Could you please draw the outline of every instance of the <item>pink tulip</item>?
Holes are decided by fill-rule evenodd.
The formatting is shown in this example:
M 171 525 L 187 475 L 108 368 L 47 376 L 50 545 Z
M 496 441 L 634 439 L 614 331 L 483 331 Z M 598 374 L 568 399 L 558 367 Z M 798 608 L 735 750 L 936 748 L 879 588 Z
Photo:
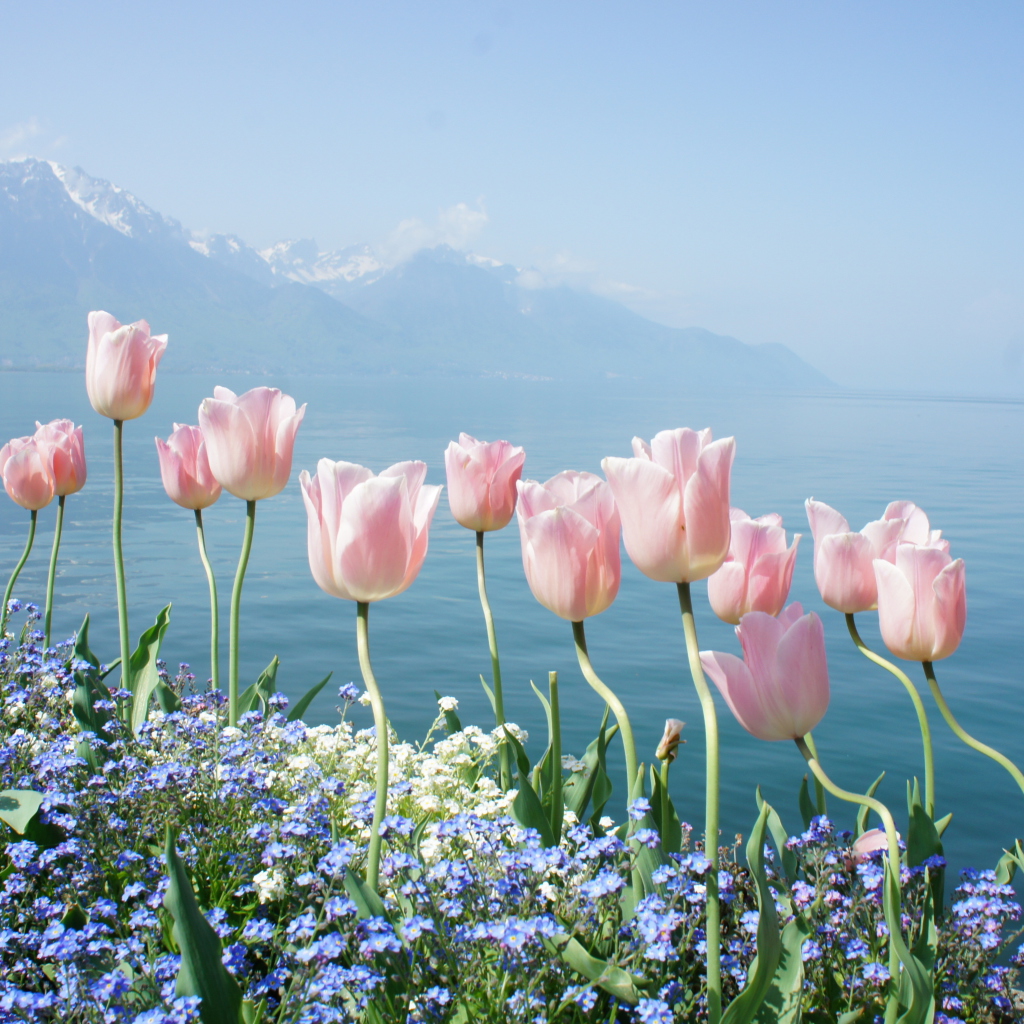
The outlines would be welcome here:
M 812 498 L 804 502 L 814 541 L 814 575 L 824 602 L 840 612 L 851 614 L 876 608 L 877 602 L 877 589 L 872 562 L 877 559 L 893 561 L 897 544 L 906 524 L 902 518 L 888 518 L 870 522 L 858 533 L 852 532 L 847 520 L 836 510 Z
M 297 410 L 294 399 L 275 388 L 257 387 L 239 396 L 226 388 L 217 386 L 213 398 L 204 399 L 199 408 L 199 419 L 210 467 L 215 478 L 230 494 L 247 501 L 259 500 L 277 495 L 285 486 L 290 476 L 295 438 L 306 409 L 305 404 Z
M 149 324 L 144 320 L 124 326 L 106 311 L 95 311 L 88 314 L 89 334 L 86 367 L 86 387 L 92 406 L 101 415 L 120 421 L 137 418 L 145 413 L 153 399 L 156 369 L 166 349 L 167 335 L 151 336 Z
M 941 539 L 941 531 L 931 530 L 929 519 L 924 511 L 911 501 L 891 501 L 883 515 L 884 520 L 900 519 L 904 522 L 899 537 L 899 543 L 910 543 L 918 545 L 936 547 L 948 552 L 949 546 L 947 541 Z
M 616 597 L 620 582 L 620 520 L 610 486 L 595 474 L 565 471 L 541 484 L 534 480 L 521 481 L 517 484 L 519 497 L 517 509 L 525 573 L 533 594 L 540 603 L 564 619 L 579 622 L 608 608 Z
M 167 441 L 155 438 L 163 484 L 168 495 L 173 501 L 185 509 L 200 510 L 215 504 L 223 490 L 211 471 L 202 432 L 199 427 L 174 423 L 174 430 Z
M 87 476 L 83 431 L 81 426 L 75 427 L 71 420 L 58 419 L 44 425 L 37 421 L 34 439 L 49 450 L 51 462 L 51 469 L 55 483 L 55 494 L 60 497 L 79 492 L 84 486 Z
M 315 478 L 303 470 L 299 478 L 308 517 L 308 557 L 313 576 L 318 585 L 331 595 L 359 602 L 377 601 L 399 594 L 410 586 L 420 571 L 427 552 L 429 528 L 443 488 L 424 484 L 427 466 L 419 460 L 395 464 L 376 477 L 369 469 L 352 463 L 320 459 Z
M 458 442 L 451 441 L 445 453 L 449 503 L 454 519 L 469 530 L 484 532 L 502 529 L 509 523 L 515 508 L 517 494 L 516 485 L 521 476 L 525 455 L 523 448 L 512 446 L 508 441 L 482 442 L 462 432 Z
M 50 448 L 32 437 L 22 437 L 10 441 L 0 449 L 0 475 L 8 495 L 19 505 L 31 511 L 36 511 L 48 505 L 54 497 L 56 484 L 51 467 Z
M 899 657 L 914 661 L 935 661 L 950 656 L 960 644 L 966 622 L 965 567 L 962 559 L 952 560 L 948 552 L 938 547 L 905 543 L 897 547 L 894 565 L 885 560 L 876 560 L 873 565 L 877 580 L 879 621 L 882 638 L 890 651 Z
M 762 612 L 749 612 L 735 629 L 744 653 L 743 661 L 731 654 L 707 651 L 700 654 L 704 670 L 717 686 L 740 724 L 756 737 L 766 740 L 797 739 L 814 729 L 825 714 L 829 701 L 829 681 L 823 627 L 815 613 L 804 615 L 800 603 L 793 603 L 776 618 Z
M 720 567 L 728 555 L 730 536 L 729 504 L 730 474 L 736 447 L 732 437 L 713 442 L 710 428 L 698 432 L 685 428 L 659 432 L 649 445 L 638 437 L 633 439 L 634 458 L 605 458 L 602 463 L 622 518 L 625 546 L 633 562 L 647 577 L 666 582 L 691 582 L 708 577 Z
M 791 546 L 787 550 L 785 533 L 780 516 L 773 514 L 752 519 L 741 509 L 730 510 L 731 534 L 728 559 L 708 580 L 708 594 L 711 607 L 720 618 L 735 625 L 749 611 L 760 611 L 777 616 L 783 608 L 790 589 L 800 535 L 795 535 Z
M 873 828 L 862 833 L 854 842 L 852 848 L 853 859 L 857 863 L 861 863 L 871 859 L 871 855 L 877 851 L 888 851 L 888 842 L 886 833 L 883 829 Z

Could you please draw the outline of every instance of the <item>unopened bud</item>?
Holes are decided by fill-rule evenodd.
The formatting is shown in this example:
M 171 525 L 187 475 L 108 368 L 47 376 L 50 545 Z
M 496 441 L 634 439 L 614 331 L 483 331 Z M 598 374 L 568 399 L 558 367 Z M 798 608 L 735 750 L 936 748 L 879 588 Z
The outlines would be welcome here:
M 666 720 L 663 736 L 656 750 L 656 757 L 660 760 L 670 762 L 676 759 L 677 749 L 681 742 L 681 733 L 685 723 L 677 719 L 671 718 Z

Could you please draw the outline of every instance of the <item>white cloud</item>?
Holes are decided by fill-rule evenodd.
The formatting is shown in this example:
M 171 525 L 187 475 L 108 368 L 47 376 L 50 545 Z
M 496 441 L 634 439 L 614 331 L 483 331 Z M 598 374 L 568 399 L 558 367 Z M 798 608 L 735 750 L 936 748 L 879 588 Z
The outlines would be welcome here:
M 460 250 L 466 248 L 488 223 L 488 216 L 480 200 L 474 208 L 463 202 L 439 211 L 435 222 L 431 225 L 418 218 L 410 218 L 402 221 L 380 248 L 387 261 L 393 264 L 401 263 L 420 250 L 445 245 Z
M 43 130 L 38 121 L 34 116 L 25 121 L 14 125 L 0 133 L 0 156 L 9 159 L 24 159 L 28 154 L 23 148 L 27 142 L 38 137 L 43 134 Z
M 596 263 L 576 257 L 566 249 L 550 254 L 539 255 L 535 265 L 520 272 L 517 278 L 518 285 L 530 289 L 563 286 L 590 291 L 598 295 L 626 303 L 651 301 L 660 297 L 658 293 L 643 287 L 608 278 L 601 273 Z

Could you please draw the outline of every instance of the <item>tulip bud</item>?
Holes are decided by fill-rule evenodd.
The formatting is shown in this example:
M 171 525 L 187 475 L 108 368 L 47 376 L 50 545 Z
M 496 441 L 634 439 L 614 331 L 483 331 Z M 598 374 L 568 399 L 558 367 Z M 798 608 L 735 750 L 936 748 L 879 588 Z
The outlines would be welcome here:
M 92 406 L 101 415 L 120 421 L 137 418 L 145 413 L 151 403 L 154 393 L 156 369 L 166 349 L 167 335 L 151 336 L 149 324 L 144 320 L 124 326 L 106 311 L 93 311 L 88 316 L 89 334 L 86 365 L 86 387 Z
M 493 531 L 504 528 L 510 520 L 515 508 L 517 494 L 516 485 L 521 476 L 525 455 L 523 448 L 512 446 L 508 441 L 482 442 L 463 432 L 457 442 L 451 442 L 445 453 L 449 505 L 455 519 L 464 527 L 479 532 Z
M 864 832 L 857 838 L 852 847 L 852 853 L 855 863 L 861 863 L 869 860 L 874 852 L 881 850 L 888 850 L 888 844 L 886 832 L 882 829 L 874 828 Z
M 680 743 L 685 741 L 681 740 L 681 733 L 685 723 L 677 719 L 671 718 L 666 720 L 664 732 L 656 750 L 656 756 L 659 760 L 671 762 L 675 760 Z
M 11 499 L 24 508 L 36 512 L 50 503 L 55 495 L 55 482 L 51 467 L 50 453 L 47 446 L 31 437 L 11 439 L 0 451 L 0 472 L 4 487 Z
M 169 497 L 180 506 L 194 510 L 201 510 L 210 506 L 218 500 L 222 490 L 221 486 L 214 477 L 210 468 L 202 432 L 198 426 L 174 424 L 174 430 L 166 442 L 159 438 L 155 439 L 158 452 L 162 481 Z
M 56 496 L 64 496 L 78 492 L 85 486 L 87 471 L 84 449 L 83 427 L 75 427 L 71 420 L 59 419 L 44 425 L 37 421 L 34 439 L 49 450 Z

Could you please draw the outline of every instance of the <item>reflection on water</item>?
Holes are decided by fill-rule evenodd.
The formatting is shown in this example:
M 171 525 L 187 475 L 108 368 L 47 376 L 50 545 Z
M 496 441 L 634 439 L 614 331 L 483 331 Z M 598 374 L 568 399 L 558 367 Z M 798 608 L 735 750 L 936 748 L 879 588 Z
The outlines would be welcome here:
M 428 482 L 444 483 L 442 451 L 463 430 L 482 438 L 505 437 L 527 449 L 526 476 L 544 479 L 565 467 L 598 472 L 603 455 L 629 454 L 631 438 L 684 424 L 738 437 L 732 501 L 752 515 L 778 511 L 790 531 L 804 532 L 791 597 L 823 615 L 829 645 L 833 703 L 816 736 L 823 761 L 841 786 L 864 789 L 883 769 L 889 773 L 879 795 L 905 818 L 905 779 L 922 772 L 917 721 L 901 686 L 854 651 L 841 616 L 823 607 L 814 586 L 803 501 L 811 495 L 842 510 L 856 530 L 897 497 L 917 501 L 967 562 L 969 622 L 961 650 L 936 666 L 948 699 L 968 731 L 1024 762 L 1024 622 L 1024 404 L 829 393 L 803 395 L 651 393 L 619 380 L 595 389 L 534 382 L 228 378 L 164 374 L 150 412 L 125 426 L 126 492 L 125 542 L 132 634 L 136 637 L 168 600 L 175 606 L 164 652 L 167 662 L 188 661 L 203 679 L 208 672 L 207 592 L 191 513 L 172 504 L 162 492 L 153 435 L 168 436 L 174 421 L 195 423 L 198 403 L 219 382 L 240 390 L 263 383 L 276 384 L 310 406 L 297 440 L 293 478 L 283 494 L 260 504 L 243 605 L 243 686 L 278 653 L 282 688 L 294 697 L 331 669 L 336 683 L 358 680 L 354 606 L 321 593 L 309 575 L 305 547 L 305 516 L 296 477 L 323 456 L 363 463 L 377 471 L 401 459 L 419 458 L 429 464 Z M 460 698 L 463 721 L 486 725 L 490 712 L 478 680 L 491 671 L 476 591 L 473 535 L 453 522 L 442 497 L 422 575 L 408 592 L 371 609 L 372 652 L 391 718 L 404 738 L 420 737 L 434 712 L 434 690 Z M 680 814 L 698 828 L 702 822 L 703 746 L 700 710 L 688 675 L 674 587 L 643 578 L 623 555 L 623 585 L 614 607 L 587 624 L 591 657 L 598 672 L 623 698 L 633 718 L 641 759 L 651 760 L 666 716 L 689 722 L 671 778 Z M 110 542 L 112 424 L 91 411 L 80 374 L 0 373 L 0 439 L 32 432 L 34 421 L 66 416 L 85 424 L 90 477 L 83 493 L 69 497 L 53 631 L 66 636 L 91 612 L 94 649 L 111 661 L 119 649 Z M 570 627 L 534 602 L 522 573 L 515 523 L 487 540 L 489 590 L 496 617 L 509 716 L 532 731 L 534 757 L 542 751 L 543 716 L 528 683 L 559 670 L 565 722 L 564 750 L 582 753 L 603 711 L 575 664 Z M 938 773 L 937 813 L 956 812 L 946 847 L 953 865 L 989 866 L 1024 828 L 1024 798 L 1001 769 L 960 745 L 933 711 Z M 804 765 L 793 745 L 757 742 L 736 725 L 720 701 L 723 761 L 723 833 L 747 832 L 755 814 L 754 785 L 779 807 L 791 832 L 800 828 L 794 799 Z M 226 495 L 203 515 L 223 602 L 225 673 L 227 600 L 242 534 L 244 504 Z M 54 507 L 41 512 L 37 546 L 16 590 L 21 597 L 42 601 Z M 0 572 L 6 575 L 23 546 L 28 513 L 0 501 Z M 699 583 L 694 588 L 702 647 L 738 651 L 731 628 L 713 618 Z M 316 722 L 333 718 L 332 684 L 307 717 Z M 881 647 L 873 615 L 862 615 L 859 627 L 870 645 Z M 854 811 L 843 808 L 838 820 L 851 823 Z

